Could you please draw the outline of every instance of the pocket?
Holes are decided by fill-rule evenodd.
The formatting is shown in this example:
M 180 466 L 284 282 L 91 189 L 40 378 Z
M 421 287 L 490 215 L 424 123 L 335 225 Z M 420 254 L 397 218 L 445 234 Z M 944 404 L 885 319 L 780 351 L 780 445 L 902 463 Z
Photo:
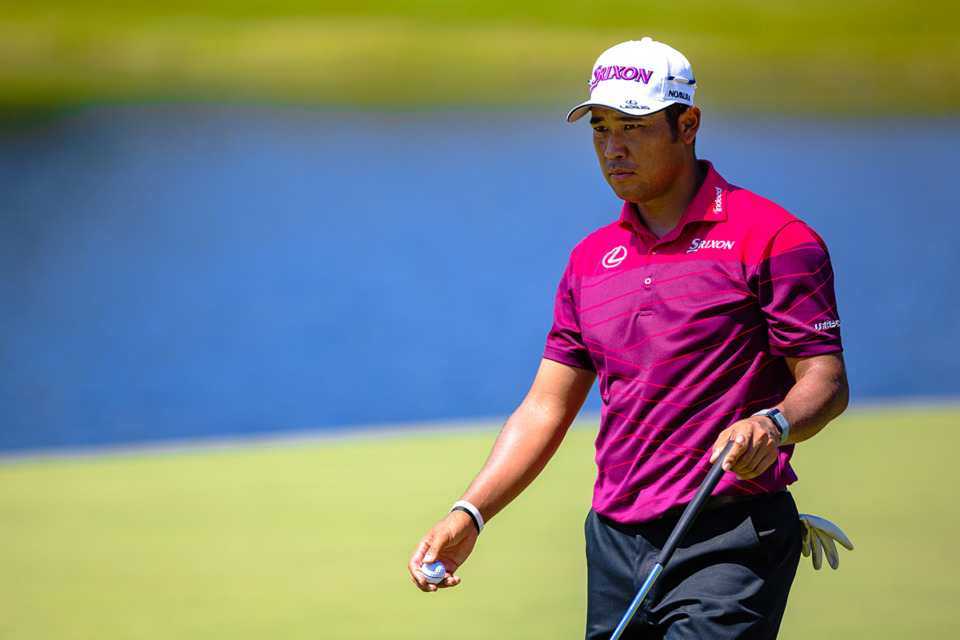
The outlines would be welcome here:
M 789 493 L 784 492 L 758 504 L 749 517 L 750 522 L 759 545 L 763 549 L 770 564 L 775 567 L 794 558 L 798 563 L 801 544 L 801 527 L 795 503 Z

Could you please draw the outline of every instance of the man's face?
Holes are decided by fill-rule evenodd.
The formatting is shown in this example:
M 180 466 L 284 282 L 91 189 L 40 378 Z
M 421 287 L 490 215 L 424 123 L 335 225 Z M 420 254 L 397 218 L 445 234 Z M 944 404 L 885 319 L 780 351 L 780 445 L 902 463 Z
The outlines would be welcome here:
M 593 107 L 591 111 L 591 122 L 594 145 L 601 168 L 607 181 L 620 199 L 643 204 L 668 196 L 689 161 L 689 150 L 683 136 L 675 139 L 663 111 L 640 117 L 632 116 L 604 107 Z

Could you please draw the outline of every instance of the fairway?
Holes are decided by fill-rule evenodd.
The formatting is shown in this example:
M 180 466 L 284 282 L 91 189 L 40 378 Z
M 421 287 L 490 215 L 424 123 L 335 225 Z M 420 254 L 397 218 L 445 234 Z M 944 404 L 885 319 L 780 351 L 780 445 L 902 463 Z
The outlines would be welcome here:
M 0 463 L 0 636 L 6 640 L 113 638 L 412 638 L 455 634 L 461 638 L 582 638 L 584 583 L 581 525 L 591 496 L 593 428 L 573 428 L 554 461 L 532 487 L 485 529 L 479 547 L 461 571 L 463 583 L 454 590 L 425 596 L 411 585 L 404 565 L 418 538 L 461 493 L 486 456 L 496 434 L 494 429 L 436 435 L 393 436 L 353 441 Z M 815 570 L 803 559 L 780 638 L 846 639 L 850 637 L 952 639 L 960 634 L 955 530 L 959 523 L 952 455 L 959 445 L 960 410 L 850 412 L 799 449 L 794 462 L 802 481 L 793 488 L 800 510 L 831 519 L 848 532 L 857 550 L 842 553 L 840 571 Z

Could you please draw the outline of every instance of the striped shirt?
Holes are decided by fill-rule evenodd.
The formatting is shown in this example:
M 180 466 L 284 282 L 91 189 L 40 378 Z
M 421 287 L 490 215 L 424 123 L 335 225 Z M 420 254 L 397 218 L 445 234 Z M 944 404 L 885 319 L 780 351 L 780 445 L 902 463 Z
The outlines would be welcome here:
M 553 324 L 543 357 L 573 366 L 595 370 L 603 403 L 601 425 L 596 442 L 597 476 L 592 504 L 596 512 L 623 523 L 646 522 L 689 500 L 707 472 L 711 447 L 720 432 L 738 420 L 780 402 L 794 382 L 782 356 L 807 357 L 841 350 L 833 273 L 826 245 L 812 229 L 776 204 L 726 182 L 708 162 L 700 162 L 707 176 L 676 228 L 659 240 L 644 227 L 633 203 L 624 203 L 620 220 L 589 235 L 573 250 L 557 292 Z M 761 477 L 737 482 L 735 474 L 724 474 L 716 495 L 749 495 L 785 487 L 797 479 L 789 464 L 793 446 L 781 447 L 777 460 Z

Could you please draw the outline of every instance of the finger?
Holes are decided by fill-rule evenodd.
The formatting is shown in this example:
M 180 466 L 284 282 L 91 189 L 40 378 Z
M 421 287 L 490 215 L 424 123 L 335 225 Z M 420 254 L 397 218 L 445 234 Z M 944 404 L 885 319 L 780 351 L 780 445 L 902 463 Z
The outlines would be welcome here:
M 723 438 L 724 434 L 722 432 L 720 436 L 716 441 L 712 449 L 711 454 L 709 461 L 711 465 L 716 462 L 730 438 Z
M 425 554 L 429 548 L 429 544 L 426 538 L 423 538 L 418 544 L 413 554 L 410 559 L 409 565 L 419 567 L 424 561 Z
M 421 563 L 414 558 L 412 558 L 408 563 L 408 570 L 415 584 L 422 588 L 426 584 L 425 579 L 419 569 Z
M 441 530 L 438 534 L 430 533 L 424 540 L 424 550 L 421 561 L 423 563 L 431 563 L 436 561 L 442 549 L 447 542 L 447 538 Z
M 722 464 L 722 468 L 726 471 L 731 471 L 742 453 L 747 447 L 747 440 L 742 434 L 738 434 L 734 439 L 734 443 Z
M 419 565 L 408 565 L 408 569 L 415 584 L 423 591 L 430 591 L 434 585 L 428 583 L 419 568 Z
M 737 473 L 744 472 L 749 472 L 756 464 L 755 460 L 758 452 L 754 444 L 751 434 L 738 435 L 735 441 L 743 441 L 743 447 L 740 451 L 735 462 L 729 471 Z
M 755 422 L 744 421 L 747 448 L 740 456 L 737 464 L 731 469 L 742 479 L 749 479 L 761 475 L 768 467 L 776 462 L 777 456 L 777 442 L 773 441 L 766 429 Z
M 408 567 L 413 575 L 422 577 L 419 571 L 420 566 L 426 562 L 426 556 L 431 546 L 428 533 L 418 544 L 408 563 Z
M 829 565 L 832 569 L 836 570 L 839 565 L 839 557 L 837 549 L 833 539 L 825 532 L 818 529 L 814 529 L 814 533 L 816 534 L 822 545 Z
M 457 586 L 461 581 L 460 577 L 447 572 L 443 580 L 438 583 L 428 583 L 424 580 L 423 584 L 414 580 L 418 587 L 425 592 L 434 592 L 440 589 L 451 588 Z
M 413 579 L 415 586 L 423 592 L 433 592 L 437 590 L 437 585 L 428 583 L 423 579 L 421 574 L 420 579 L 415 576 Z
M 460 583 L 460 578 L 447 571 L 443 580 L 439 583 L 431 583 L 427 581 L 420 568 L 420 564 L 410 570 L 415 584 L 422 592 L 434 592 L 442 588 L 454 587 Z
M 765 472 L 769 466 L 776 461 L 777 451 L 761 445 L 749 434 L 744 436 L 746 447 L 730 471 L 737 474 L 739 479 L 748 479 L 756 477 Z
M 445 577 L 443 581 L 436 586 L 443 588 L 449 588 L 457 586 L 460 582 L 460 577 L 448 573 Z
M 812 557 L 813 566 L 815 570 L 820 570 L 822 566 L 822 547 L 819 539 L 815 534 L 810 536 Z
M 745 442 L 743 450 L 730 470 L 732 472 L 742 475 L 750 474 L 758 466 L 760 453 L 754 445 L 753 438 L 748 435 L 743 437 Z
M 805 514 L 804 516 L 811 525 L 825 532 L 831 537 L 838 541 L 844 547 L 852 551 L 854 548 L 853 544 L 840 528 L 828 520 L 815 516 Z
M 776 462 L 777 456 L 776 450 L 772 450 L 756 455 L 750 462 L 749 466 L 742 467 L 738 465 L 734 470 L 737 474 L 739 479 L 752 479 L 764 473 L 770 466 Z
M 802 546 L 801 550 L 804 557 L 809 557 L 811 554 L 810 528 L 806 521 L 801 516 L 802 536 Z
M 431 535 L 429 534 L 420 541 L 413 554 L 408 562 L 408 569 L 416 584 L 424 591 L 435 591 L 437 587 L 427 582 L 420 569 L 421 565 L 434 561 L 432 560 L 427 560 L 432 548 Z M 432 554 L 436 555 L 435 550 Z

